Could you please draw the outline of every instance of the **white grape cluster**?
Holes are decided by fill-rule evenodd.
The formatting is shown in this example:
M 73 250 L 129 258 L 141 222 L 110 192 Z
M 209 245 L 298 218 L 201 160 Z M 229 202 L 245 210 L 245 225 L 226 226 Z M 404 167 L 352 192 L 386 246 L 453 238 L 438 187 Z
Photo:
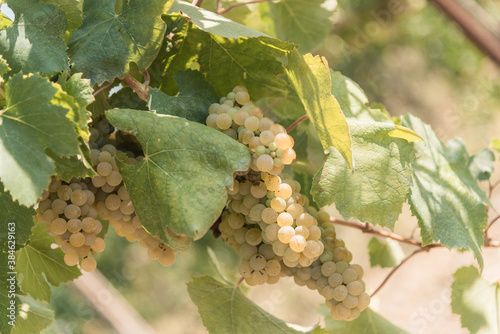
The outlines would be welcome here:
M 94 193 L 88 187 L 86 183 L 79 180 L 72 180 L 70 183 L 62 182 L 53 178 L 49 186 L 48 191 L 45 191 L 37 209 L 37 220 L 46 224 L 48 234 L 54 236 L 57 243 L 61 248 L 64 254 L 64 260 L 67 265 L 73 266 L 78 264 L 82 258 L 80 265 L 83 270 L 88 272 L 93 271 L 96 267 L 96 260 L 88 254 L 95 254 L 103 251 L 105 247 L 104 239 L 96 236 L 102 231 L 102 223 L 97 219 L 97 212 L 94 206 L 95 200 Z
M 322 239 L 325 245 L 325 250 L 318 260 L 314 261 L 311 266 L 291 269 L 296 284 L 317 290 L 326 300 L 326 304 L 329 308 L 332 317 L 337 320 L 355 320 L 359 315 L 370 303 L 370 298 L 366 291 L 365 285 L 362 279 L 363 275 L 363 270 L 361 266 L 349 263 L 352 259 L 352 254 L 345 248 L 345 244 L 343 240 L 336 238 L 335 228 L 332 222 L 331 224 L 329 214 L 323 211 L 319 211 L 317 215 L 322 233 Z
M 295 151 L 293 149 L 294 142 L 292 137 L 288 135 L 285 128 L 279 124 L 275 124 L 273 120 L 264 116 L 263 111 L 251 101 L 248 92 L 245 87 L 237 86 L 227 96 L 220 99 L 219 103 L 212 104 L 209 108 L 209 115 L 206 120 L 207 125 L 218 130 L 248 146 L 252 153 L 251 170 L 266 172 L 275 175 L 279 175 L 283 170 L 284 166 L 292 163 L 296 157 Z
M 235 177 L 233 187 L 227 190 L 229 197 L 227 205 L 222 215 L 219 230 L 224 241 L 235 250 L 242 259 L 239 269 L 241 275 L 249 285 L 270 284 L 276 283 L 281 276 L 293 276 L 296 283 L 319 291 L 325 298 L 333 318 L 337 319 L 352 320 L 358 317 L 360 312 L 368 306 L 369 298 L 362 280 L 363 270 L 359 265 L 351 265 L 352 255 L 345 247 L 344 242 L 336 237 L 334 226 L 330 221 L 330 215 L 323 211 L 318 211 L 309 205 L 307 197 L 300 194 L 300 184 L 283 172 L 284 165 L 292 163 L 295 159 L 293 148 L 293 140 L 282 126 L 263 116 L 262 110 L 251 102 L 247 91 L 244 87 L 238 86 L 218 103 L 210 105 L 207 125 L 220 131 L 248 146 L 253 155 L 249 171 L 240 173 Z

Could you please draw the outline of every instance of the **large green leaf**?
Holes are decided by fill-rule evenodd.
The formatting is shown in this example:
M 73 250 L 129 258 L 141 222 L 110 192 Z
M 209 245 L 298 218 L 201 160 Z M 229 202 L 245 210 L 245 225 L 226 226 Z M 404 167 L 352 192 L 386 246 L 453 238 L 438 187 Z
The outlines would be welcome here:
M 315 127 L 322 144 L 325 151 L 329 150 L 333 145 L 346 161 L 349 168 L 353 168 L 353 153 L 351 149 L 351 140 L 348 127 L 347 122 L 338 103 L 331 93 L 331 81 L 329 69 L 325 59 L 318 57 L 313 57 L 310 53 L 302 57 L 296 50 L 290 54 L 287 69 L 288 77 L 293 87 L 303 104 L 308 115 Z
M 453 313 L 460 315 L 462 327 L 466 328 L 473 334 L 500 334 L 500 284 L 490 282 L 482 278 L 475 267 L 471 266 L 469 267 L 463 267 L 457 270 L 454 275 L 455 280 L 451 287 L 452 291 L 451 296 L 452 300 L 451 305 Z
M 0 250 L 5 247 L 12 246 L 16 249 L 21 248 L 27 241 L 31 233 L 31 229 L 34 223 L 33 218 L 36 214 L 34 209 L 25 207 L 14 201 L 10 195 L 4 191 L 2 183 L 0 183 Z M 10 239 L 10 246 L 8 243 Z
M 336 207 L 345 219 L 354 218 L 392 228 L 402 210 L 402 206 L 406 199 L 412 181 L 410 163 L 414 156 L 413 146 L 403 139 L 391 137 L 387 134 L 395 128 L 391 123 L 385 123 L 350 120 L 349 126 L 353 140 L 352 145 L 355 164 L 355 169 L 351 170 L 342 155 L 335 148 L 331 149 L 323 167 L 315 176 L 312 189 L 313 197 L 320 207 L 335 203 Z
M 45 3 L 49 3 L 57 5 L 65 13 L 67 20 L 67 30 L 71 32 L 77 28 L 82 24 L 82 12 L 79 6 L 79 0 L 41 0 Z
M 164 114 L 183 117 L 189 120 L 204 124 L 208 115 L 208 107 L 213 103 L 218 102 L 219 99 L 212 86 L 205 82 L 203 75 L 200 72 L 188 70 L 190 71 L 180 71 L 175 74 L 175 79 L 179 87 L 179 93 L 175 96 L 170 96 L 157 89 L 152 89 L 147 93 L 151 96 L 148 101 L 150 110 L 155 110 L 160 114 Z
M 79 72 L 83 72 L 85 77 L 91 79 L 92 84 L 96 83 L 101 84 L 106 81 L 110 82 L 117 77 L 122 78 L 128 73 L 130 62 L 135 62 L 140 71 L 144 71 L 151 65 L 159 50 L 166 27 L 161 17 L 171 5 L 174 0 L 131 0 L 123 3 L 123 7 L 115 12 L 115 6 L 116 0 L 85 0 L 83 7 L 83 23 L 81 27 L 74 31 L 68 44 L 73 70 Z
M 320 310 L 325 316 L 325 327 L 330 333 L 341 334 L 351 334 L 355 333 L 372 334 L 403 334 L 408 332 L 398 327 L 374 311 L 370 308 L 363 311 L 358 318 L 352 321 L 334 320 L 331 316 L 329 310 L 326 306 L 322 306 Z
M 204 324 L 208 330 L 210 334 L 246 334 L 250 333 L 283 334 L 302 334 L 306 333 L 315 334 L 319 334 L 328 333 L 319 327 L 295 329 L 299 326 L 289 324 L 273 316 L 248 299 L 246 297 L 237 286 L 221 283 L 208 276 L 202 276 L 195 278 L 188 283 L 188 292 L 191 298 L 198 308 Z
M 18 334 L 39 333 L 53 322 L 55 321 L 55 315 L 49 304 L 42 301 L 38 301 L 29 296 L 20 295 L 19 299 L 21 303 L 19 306 L 19 313 L 17 318 L 15 327 L 12 329 L 11 334 Z
M 134 135 L 141 144 L 146 158 L 136 165 L 119 164 L 122 174 L 133 203 L 144 227 L 152 234 L 166 240 L 165 231 L 167 226 L 177 234 L 186 235 L 195 239 L 202 237 L 219 216 L 226 203 L 227 195 L 225 187 L 233 183 L 232 173 L 236 171 L 246 170 L 250 162 L 250 152 L 246 147 L 222 133 L 203 125 L 170 115 L 159 115 L 145 111 L 112 109 L 105 113 L 112 124 L 119 129 Z
M 376 237 L 372 237 L 369 242 L 368 246 L 370 261 L 370 265 L 373 267 L 378 265 L 383 268 L 394 267 L 399 264 L 404 257 L 404 253 L 401 248 L 400 244 L 393 240 L 388 239 L 381 241 Z
M 4 185 L 5 190 L 10 192 L 13 199 L 26 206 L 31 206 L 41 197 L 42 191 L 48 187 L 51 175 L 55 173 L 54 161 L 46 154 L 45 150 L 51 150 L 56 156 L 73 156 L 80 153 L 78 138 L 74 123 L 66 117 L 68 110 L 60 106 L 49 104 L 56 93 L 59 90 L 46 79 L 37 75 L 24 76 L 16 73 L 7 83 L 5 88 L 6 106 L 0 113 L 0 178 Z
M 485 194 L 479 187 L 475 179 L 468 169 L 468 162 L 466 154 L 461 152 L 466 152 L 462 142 L 454 141 L 451 149 L 443 144 L 429 126 L 414 116 L 409 115 L 402 117 L 402 125 L 412 129 L 425 140 L 426 145 L 418 142 L 414 143 L 417 157 L 413 164 L 413 183 L 409 197 L 412 213 L 417 217 L 424 246 L 433 242 L 440 242 L 448 248 L 457 247 L 472 251 L 482 267 L 483 264 L 481 249 L 483 242 L 483 231 L 487 225 L 487 213 L 485 204 L 488 200 Z
M 7 4 L 11 8 L 15 15 L 15 19 L 14 23 L 5 29 L 0 31 L 0 52 L 7 61 L 14 73 L 22 70 L 25 73 L 32 73 L 39 72 L 47 74 L 68 69 L 68 57 L 66 53 L 66 46 L 63 40 L 60 36 L 66 29 L 66 18 L 64 13 L 55 5 L 49 4 L 45 4 L 40 0 L 7 0 Z
M 268 36 L 261 32 L 257 31 L 235 22 L 223 16 L 221 16 L 212 12 L 183 1 L 176 1 L 169 10 L 169 14 L 182 12 L 182 15 L 186 16 L 199 28 L 214 35 L 231 38 L 246 37 L 251 37 Z
M 64 283 L 76 278 L 81 274 L 79 269 L 76 266 L 70 267 L 65 264 L 63 259 L 64 255 L 60 248 L 52 249 L 51 245 L 55 242 L 54 238 L 46 233 L 46 225 L 42 223 L 38 223 L 33 227 L 31 236 L 28 244 L 17 252 L 17 257 L 16 270 L 20 278 L 19 286 L 24 293 L 30 294 L 33 298 L 49 302 L 51 295 L 51 290 L 50 285 L 57 287 L 60 283 Z
M 292 42 L 299 45 L 299 52 L 304 53 L 311 52 L 320 47 L 333 27 L 331 19 L 333 12 L 324 7 L 325 0 L 282 0 L 276 3 L 270 2 L 264 4 L 270 7 L 270 16 L 265 20 L 271 27 L 272 34 L 282 40 Z

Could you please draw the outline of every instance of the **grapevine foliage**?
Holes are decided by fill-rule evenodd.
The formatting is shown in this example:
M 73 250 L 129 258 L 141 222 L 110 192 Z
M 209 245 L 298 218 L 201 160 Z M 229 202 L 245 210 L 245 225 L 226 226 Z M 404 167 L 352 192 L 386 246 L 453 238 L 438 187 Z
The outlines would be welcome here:
M 325 58 L 310 54 L 322 44 L 330 30 L 332 10 L 323 8 L 325 1 L 284 0 L 259 4 L 257 11 L 268 28 L 262 32 L 180 0 L 6 0 L 15 17 L 12 22 L 2 15 L 0 35 L 0 303 L 3 312 L 13 303 L 14 326 L 0 322 L 0 333 L 39 333 L 52 323 L 55 315 L 49 306 L 53 289 L 97 268 L 95 255 L 103 251 L 108 225 L 120 236 L 147 249 L 148 256 L 166 266 L 173 265 L 176 253 L 188 250 L 193 242 L 212 232 L 243 259 L 236 270 L 242 277 L 240 282 L 220 282 L 209 276 L 194 277 L 186 287 L 209 333 L 304 333 L 405 332 L 367 307 L 370 301 L 361 266 L 351 263 L 353 255 L 335 230 L 333 218 L 320 208 L 334 204 L 342 217 L 393 229 L 406 201 L 420 224 L 421 246 L 435 244 L 472 252 L 480 268 L 484 267 L 482 251 L 490 201 L 477 182 L 490 179 L 496 154 L 486 149 L 471 157 L 460 139 L 443 144 L 429 125 L 411 115 L 393 119 L 382 105 L 370 104 L 364 92 L 355 82 L 330 68 Z M 325 327 L 302 328 L 274 317 L 249 300 L 240 285 L 274 284 L 287 275 L 299 285 L 318 291 L 325 299 Z M 457 270 L 451 309 L 461 316 L 463 326 L 474 332 L 495 327 L 499 314 L 483 313 L 484 306 L 498 310 L 499 287 L 482 279 L 474 267 Z M 401 262 L 401 248 L 373 239 L 369 246 L 371 264 L 390 268 Z M 9 243 L 11 222 L 15 224 L 15 242 Z M 17 282 L 8 285 L 9 272 L 17 272 Z M 297 117 L 309 118 L 295 128 Z M 496 304 L 487 297 L 497 295 Z

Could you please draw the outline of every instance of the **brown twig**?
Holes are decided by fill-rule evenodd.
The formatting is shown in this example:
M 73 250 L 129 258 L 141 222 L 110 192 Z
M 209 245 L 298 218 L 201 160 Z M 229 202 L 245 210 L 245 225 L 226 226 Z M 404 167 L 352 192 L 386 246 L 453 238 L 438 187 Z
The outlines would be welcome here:
M 192 5 L 193 5 L 197 7 L 201 7 L 201 6 L 203 2 L 203 0 L 194 0 L 192 1 Z
M 404 243 L 419 247 L 428 247 L 426 246 L 422 246 L 422 243 L 414 239 L 406 238 L 398 234 L 382 230 L 378 230 L 374 228 L 372 224 L 340 220 L 335 218 L 331 218 L 331 222 L 338 225 L 348 226 L 349 227 L 358 229 L 365 233 L 374 234 L 383 237 L 388 238 Z M 438 244 L 433 244 L 431 245 L 437 245 L 432 247 L 436 247 Z
M 243 3 L 240 3 L 230 6 L 226 9 L 222 8 L 221 4 L 220 6 L 220 1 L 218 1 L 217 6 L 216 13 L 220 15 L 223 15 L 227 13 L 233 9 L 238 7 L 245 6 L 251 4 L 268 2 L 275 1 L 277 0 L 254 0 L 256 1 L 251 1 Z
M 495 62 L 500 67 L 500 41 L 496 38 L 494 33 L 487 29 L 482 23 L 475 19 L 473 15 L 469 12 L 460 4 L 454 0 L 429 0 L 433 3 L 461 28 L 464 33 L 472 42 Z
M 240 284 L 244 281 L 244 277 L 241 277 L 238 281 L 236 285 L 237 286 L 242 285 Z
M 427 246 L 417 249 L 414 251 L 404 259 L 395 267 L 391 270 L 391 271 L 385 278 L 375 291 L 371 294 L 371 298 L 372 297 L 379 292 L 382 288 L 389 280 L 395 272 L 411 258 L 415 255 L 422 252 L 427 251 L 428 251 L 433 248 L 439 247 L 442 245 L 432 244 Z
M 112 85 L 112 82 L 109 83 L 103 86 L 93 93 L 93 95 L 94 97 L 98 95 L 99 93 L 108 88 Z
M 121 80 L 136 92 L 136 93 L 142 100 L 147 101 L 149 96 L 147 93 L 149 89 L 148 85 L 143 84 L 136 80 L 136 79 L 129 75 L 128 74 L 125 78 L 121 79 Z
M 279 102 L 280 98 L 276 98 L 263 112 L 263 114 L 265 114 L 270 110 Z
M 310 117 L 306 114 L 298 119 L 288 127 L 286 131 L 288 133 L 296 127 L 302 122 L 309 118 Z

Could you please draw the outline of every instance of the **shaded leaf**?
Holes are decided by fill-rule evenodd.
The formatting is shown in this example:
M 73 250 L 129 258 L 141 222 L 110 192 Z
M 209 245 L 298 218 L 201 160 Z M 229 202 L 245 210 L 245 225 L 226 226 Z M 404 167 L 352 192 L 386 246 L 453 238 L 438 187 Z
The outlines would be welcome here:
M 77 28 L 82 24 L 82 12 L 79 7 L 78 0 L 41 0 L 45 3 L 49 3 L 57 5 L 65 14 L 67 19 L 67 30 L 71 32 Z
M 190 21 L 194 23 L 198 28 L 211 34 L 229 38 L 248 37 L 268 36 L 261 32 L 257 31 L 235 22 L 225 17 L 204 9 L 183 1 L 175 1 L 174 3 L 168 12 L 169 14 L 180 13 L 185 16 L 189 17 Z
M 57 71 L 63 71 L 68 69 L 68 57 L 66 53 L 66 45 L 60 36 L 66 31 L 66 18 L 64 13 L 55 5 L 49 4 L 45 4 L 40 0 L 7 0 L 7 5 L 11 8 L 15 15 L 15 19 L 14 23 L 5 29 L 0 31 L 0 52 L 6 60 L 14 73 L 21 71 L 25 73 L 33 73 L 40 72 L 44 74 L 50 74 Z
M 332 30 L 333 25 L 330 19 L 334 11 L 329 10 L 324 7 L 325 0 L 282 0 L 276 3 L 270 2 L 264 4 L 270 7 L 270 16 L 266 21 L 271 27 L 272 34 L 282 40 L 292 42 L 298 44 L 300 53 L 305 53 L 315 51 L 325 40 L 328 34 Z
M 305 328 L 287 323 L 273 316 L 248 299 L 244 295 L 238 287 L 234 285 L 223 284 L 208 276 L 196 277 L 188 283 L 188 292 L 192 300 L 196 305 L 202 318 L 203 323 L 211 334 L 225 334 L 229 333 L 234 334 L 262 333 L 271 334 L 279 333 L 284 334 L 298 334 L 302 333 L 319 334 L 328 333 L 324 330 L 316 327 L 310 328 Z
M 74 31 L 68 43 L 69 52 L 74 71 L 84 73 L 84 77 L 91 79 L 92 85 L 96 83 L 100 85 L 105 81 L 112 82 L 116 77 L 122 78 L 128 73 L 130 62 L 135 62 L 140 71 L 144 71 L 151 65 L 157 54 L 163 39 L 166 27 L 161 17 L 172 4 L 174 0 L 128 0 L 115 14 L 115 6 L 116 0 L 86 0 L 83 5 L 83 23 L 78 29 Z
M 399 264 L 404 257 L 404 253 L 402 250 L 400 245 L 395 241 L 387 239 L 382 241 L 375 237 L 371 237 L 368 247 L 370 260 L 370 265 L 373 267 L 378 265 L 383 268 L 394 267 Z
M 60 106 L 49 104 L 54 96 L 58 89 L 45 78 L 36 75 L 24 76 L 20 73 L 13 76 L 7 83 L 5 88 L 6 106 L 0 113 L 0 178 L 4 185 L 5 190 L 10 192 L 13 199 L 26 206 L 31 206 L 41 197 L 42 191 L 48 187 L 51 175 L 55 173 L 54 161 L 44 151 L 48 149 L 58 156 L 73 156 L 80 153 L 78 137 L 76 133 L 75 125 L 66 117 L 68 110 Z
M 64 283 L 74 279 L 81 275 L 80 271 L 76 266 L 70 267 L 65 264 L 63 259 L 64 255 L 60 248 L 52 249 L 50 245 L 56 242 L 53 237 L 47 234 L 46 229 L 46 225 L 42 223 L 36 223 L 32 230 L 32 234 L 27 245 L 16 253 L 17 258 L 16 269 L 19 279 L 19 286 L 23 292 L 29 294 L 35 299 L 50 302 L 51 290 L 50 285 L 57 287 L 60 283 Z
M 111 107 L 109 107 L 105 110 L 113 108 L 125 109 L 148 110 L 147 103 L 143 100 L 129 87 L 124 87 L 110 97 L 109 103 Z M 148 93 L 149 94 L 151 93 L 151 89 Z
M 488 180 L 491 176 L 494 170 L 493 164 L 495 160 L 494 153 L 488 149 L 483 149 L 478 153 L 470 158 L 468 162 L 468 166 L 470 171 L 474 178 L 481 180 Z
M 204 124 L 208 115 L 208 109 L 211 104 L 220 101 L 212 86 L 205 81 L 203 76 L 200 72 L 190 70 L 188 71 L 178 71 L 175 75 L 175 79 L 179 87 L 179 93 L 175 96 L 170 96 L 157 89 L 152 89 L 147 93 L 151 96 L 148 101 L 149 109 L 154 110 L 159 114 L 163 114 L 183 117 L 189 120 Z
M 407 333 L 406 331 L 398 327 L 374 311 L 370 308 L 363 311 L 358 318 L 352 321 L 334 320 L 330 315 L 329 309 L 323 305 L 320 309 L 321 313 L 325 315 L 325 327 L 330 333 L 341 334 L 363 333 L 366 334 L 378 334 L 383 333 L 400 334 Z
M 13 232 L 12 237 L 14 238 L 16 250 L 24 246 L 31 234 L 31 229 L 34 223 L 33 218 L 36 213 L 34 209 L 23 206 L 13 200 L 11 196 L 6 192 L 4 191 L 2 183 L 0 183 L 0 250 L 8 246 L 7 243 L 9 240 L 9 232 Z
M 313 197 L 320 207 L 335 203 L 336 207 L 345 219 L 354 218 L 392 228 L 402 210 L 402 206 L 406 199 L 412 181 L 410 164 L 414 156 L 413 146 L 405 140 L 388 136 L 389 132 L 395 129 L 391 123 L 385 123 L 350 120 L 349 125 L 353 141 L 352 142 L 355 169 L 351 171 L 344 158 L 335 148 L 331 149 L 323 167 L 315 176 L 312 188 Z
M 487 213 L 485 204 L 488 200 L 467 167 L 467 159 L 465 147 L 461 141 L 452 141 L 449 148 L 441 142 L 430 127 L 414 116 L 408 115 L 402 118 L 403 126 L 410 128 L 420 135 L 425 141 L 426 145 L 418 142 L 414 144 L 417 157 L 413 164 L 413 183 L 409 197 L 409 202 L 412 212 L 418 219 L 424 246 L 437 241 L 449 248 L 455 247 L 464 248 L 473 252 L 482 268 L 483 263 L 481 248 L 483 244 L 483 231 L 487 225 Z
M 19 297 L 21 304 L 19 304 L 19 316 L 16 318 L 16 326 L 12 329 L 11 334 L 16 334 L 39 333 L 53 322 L 55 321 L 55 315 L 49 304 L 42 301 L 35 300 L 30 296 L 26 296 L 20 295 Z
M 159 115 L 145 111 L 112 109 L 105 113 L 109 121 L 116 127 L 135 136 L 143 147 L 145 159 L 135 165 L 119 164 L 127 188 L 143 226 L 152 234 L 166 240 L 165 230 L 167 226 L 175 233 L 196 239 L 202 237 L 219 216 L 227 201 L 226 186 L 231 186 L 233 181 L 232 174 L 236 171 L 246 170 L 250 162 L 250 152 L 246 147 L 222 133 L 203 125 L 170 115 Z
M 451 305 L 453 313 L 460 315 L 462 327 L 467 329 L 474 334 L 485 334 L 500 333 L 500 284 L 489 282 L 481 277 L 478 270 L 472 266 L 470 267 L 463 267 L 457 270 L 454 275 L 455 279 L 451 287 L 452 291 L 451 298 L 452 298 Z
M 350 137 L 347 122 L 338 103 L 331 93 L 331 82 L 330 73 L 325 58 L 314 57 L 310 54 L 301 57 L 298 52 L 295 51 L 290 54 L 287 69 L 288 78 L 303 104 L 309 117 L 314 125 L 325 151 L 328 151 L 333 146 L 345 159 L 349 168 L 353 168 L 353 156 Z

